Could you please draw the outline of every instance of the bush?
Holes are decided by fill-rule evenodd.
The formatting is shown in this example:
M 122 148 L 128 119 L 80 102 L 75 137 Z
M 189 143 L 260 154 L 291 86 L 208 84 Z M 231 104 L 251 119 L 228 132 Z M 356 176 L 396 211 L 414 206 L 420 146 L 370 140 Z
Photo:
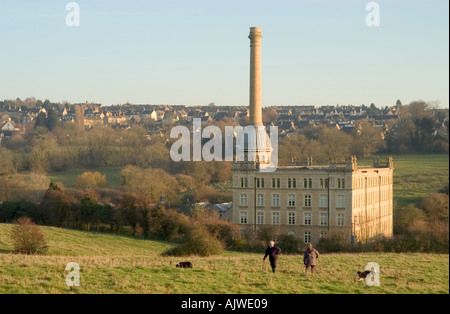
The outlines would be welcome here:
M 240 231 L 239 230 L 237 225 L 227 221 L 222 220 L 216 217 L 211 216 L 205 217 L 205 216 L 197 219 L 198 222 L 208 230 L 208 232 L 225 245 L 227 249 L 231 249 L 242 246 L 245 242 Z
M 299 238 L 294 236 L 295 235 L 281 235 L 280 237 L 279 235 L 277 246 L 278 246 L 282 249 L 282 253 L 287 254 L 300 254 L 304 251 L 305 245 L 303 241 Z
M 164 255 L 175 256 L 187 256 L 191 255 L 206 256 L 216 255 L 222 253 L 224 249 L 224 244 L 216 238 L 211 236 L 211 234 L 204 228 L 199 225 L 192 228 L 186 238 L 185 242 L 180 245 L 165 252 Z
M 158 209 L 151 210 L 149 214 L 149 228 L 150 234 L 154 236 L 159 239 L 166 241 L 183 241 L 189 233 L 192 228 L 192 223 L 188 217 L 173 210 L 168 210 L 161 208 L 156 208 Z
M 45 254 L 48 248 L 44 235 L 36 224 L 34 224 L 29 218 L 25 217 L 17 220 L 17 225 L 13 227 L 11 235 L 14 244 L 15 252 L 23 254 Z

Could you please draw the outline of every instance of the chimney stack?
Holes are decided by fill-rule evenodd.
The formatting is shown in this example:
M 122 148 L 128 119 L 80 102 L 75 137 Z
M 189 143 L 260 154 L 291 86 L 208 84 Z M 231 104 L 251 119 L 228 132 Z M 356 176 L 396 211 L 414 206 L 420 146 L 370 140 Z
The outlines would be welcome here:
M 251 27 L 250 32 L 249 39 L 251 40 L 250 73 L 250 111 L 249 124 L 255 126 L 262 126 L 262 113 L 261 90 L 261 41 L 263 37 L 261 33 L 261 27 Z

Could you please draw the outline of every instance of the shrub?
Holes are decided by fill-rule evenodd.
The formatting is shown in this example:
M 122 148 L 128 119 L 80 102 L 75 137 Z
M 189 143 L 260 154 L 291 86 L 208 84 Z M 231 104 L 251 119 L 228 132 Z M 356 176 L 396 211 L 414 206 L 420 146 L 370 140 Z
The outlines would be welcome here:
M 197 218 L 198 222 L 208 230 L 208 232 L 225 245 L 227 249 L 230 249 L 241 246 L 245 243 L 243 236 L 239 230 L 237 225 L 227 221 L 222 220 L 216 217 L 210 216 Z
M 14 244 L 15 252 L 23 254 L 45 254 L 48 248 L 44 235 L 36 224 L 34 224 L 29 218 L 25 217 L 17 220 L 17 223 L 12 230 L 11 236 Z
M 164 253 L 164 255 L 175 256 L 187 256 L 191 255 L 206 256 L 216 255 L 222 253 L 224 249 L 224 244 L 216 238 L 211 236 L 211 235 L 206 229 L 199 225 L 192 228 L 186 238 L 185 242 L 176 247 L 169 250 Z
M 173 210 L 168 210 L 161 208 L 157 208 L 149 212 L 149 232 L 154 236 L 165 241 L 183 241 L 189 233 L 192 228 L 192 223 L 188 217 Z
M 304 250 L 305 245 L 303 241 L 299 238 L 294 236 L 295 235 L 281 235 L 280 237 L 279 235 L 277 246 L 281 247 L 282 249 L 282 253 L 287 254 L 301 254 Z

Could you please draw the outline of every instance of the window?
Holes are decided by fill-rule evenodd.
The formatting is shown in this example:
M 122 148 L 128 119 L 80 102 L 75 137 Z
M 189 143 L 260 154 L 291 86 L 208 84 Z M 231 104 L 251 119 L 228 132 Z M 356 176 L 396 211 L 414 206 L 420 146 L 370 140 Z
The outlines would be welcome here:
M 240 214 L 240 223 L 243 224 L 247 224 L 248 222 L 248 218 L 247 211 L 241 211 Z
M 327 237 L 327 233 L 323 231 L 321 232 L 320 233 L 320 238 L 322 239 Z
M 311 225 L 312 223 L 311 213 L 310 212 L 306 212 L 305 214 L 304 212 L 304 225 Z
M 260 206 L 264 206 L 264 194 L 257 194 L 257 204 L 255 205 L 262 207 Z
M 248 186 L 248 178 L 241 178 L 241 188 L 247 188 Z
M 264 212 L 257 212 L 257 224 L 264 224 Z
M 337 179 L 337 188 L 340 189 L 344 189 L 345 187 L 345 179 Z
M 276 225 L 280 224 L 280 213 L 278 212 L 272 212 L 272 224 Z
M 288 224 L 291 225 L 295 225 L 296 223 L 296 213 L 294 212 L 289 212 L 288 215 Z
M 256 178 L 256 187 L 259 188 L 264 188 L 264 178 Z
M 240 197 L 240 206 L 248 206 L 248 198 L 247 194 L 241 194 Z
M 337 222 L 338 226 L 344 226 L 344 215 L 343 213 L 339 213 L 337 216 Z
M 289 236 L 295 236 L 295 231 L 291 230 L 289 230 L 288 233 Z
M 296 179 L 294 178 L 288 178 L 288 188 L 292 189 L 296 188 Z
M 344 195 L 338 195 L 337 198 L 337 207 L 340 208 L 345 208 L 345 199 Z
M 281 182 L 280 178 L 272 178 L 272 188 L 280 188 L 281 184 Z
M 304 188 L 307 189 L 312 189 L 312 179 L 310 178 L 305 178 L 304 181 Z
M 296 198 L 294 194 L 289 194 L 288 197 L 288 206 L 291 207 L 295 207 L 296 205 Z
M 312 205 L 312 196 L 310 194 L 306 194 L 305 196 L 304 194 L 304 207 L 311 207 Z
M 280 195 L 278 194 L 273 194 L 272 197 L 272 206 L 275 207 L 279 207 L 280 205 Z
M 311 233 L 310 231 L 306 231 L 304 234 L 304 239 L 305 243 L 310 243 L 311 241 Z
M 320 181 L 320 188 L 323 189 L 327 189 L 328 187 L 329 182 L 328 179 L 325 179 L 321 178 Z
M 320 225 L 323 226 L 327 226 L 328 224 L 328 213 L 320 213 Z
M 320 195 L 320 207 L 323 208 L 327 208 L 328 206 L 328 195 Z

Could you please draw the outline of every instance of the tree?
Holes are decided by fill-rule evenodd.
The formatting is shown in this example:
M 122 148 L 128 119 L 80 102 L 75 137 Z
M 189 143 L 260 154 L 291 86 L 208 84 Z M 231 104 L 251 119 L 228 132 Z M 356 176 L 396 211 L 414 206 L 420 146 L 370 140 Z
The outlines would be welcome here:
M 414 120 L 415 119 L 424 117 L 428 117 L 431 115 L 431 111 L 429 109 L 429 104 L 423 101 L 414 101 L 407 106 L 407 110 Z
M 395 210 L 394 214 L 394 218 L 395 226 L 394 224 L 395 233 L 400 234 L 404 233 L 407 229 L 409 225 L 416 221 L 425 221 L 425 215 L 424 211 L 416 207 L 412 203 L 406 207 L 399 208 Z
M 340 131 L 335 128 L 324 127 L 320 130 L 319 135 L 319 140 L 323 147 L 325 157 L 328 156 L 329 160 L 333 162 L 340 162 L 345 160 L 352 154 L 350 149 L 352 140 L 351 136 L 344 132 Z
M 442 221 L 443 222 L 449 222 L 449 195 L 445 194 L 432 193 L 428 196 L 422 200 L 421 206 L 423 207 L 429 221 L 432 222 Z
M 59 119 L 56 111 L 52 108 L 51 107 L 48 111 L 48 114 L 46 122 L 46 126 L 51 132 L 59 123 Z
M 47 127 L 46 120 L 47 118 L 44 112 L 40 112 L 35 120 L 35 124 L 34 126 L 35 128 L 40 127 Z
M 137 195 L 130 193 L 126 194 L 122 194 L 118 202 L 118 206 L 120 214 L 124 219 L 124 222 L 132 228 L 132 234 L 136 236 L 136 231 L 138 224 L 138 220 L 139 218 L 137 212 Z
M 89 189 L 95 189 L 99 188 L 104 187 L 107 185 L 107 181 L 106 176 L 96 171 L 94 172 L 85 172 L 78 176 L 76 180 L 75 181 L 74 185 L 76 188 Z
M 352 134 L 353 138 L 352 147 L 352 154 L 361 157 L 369 157 L 373 153 L 377 152 L 384 144 L 384 136 L 383 132 L 381 128 L 374 127 L 372 123 L 371 123 L 366 120 L 363 120 L 357 124 Z
M 48 188 L 41 203 L 40 203 L 38 208 L 39 212 L 39 218 L 43 223 L 59 227 L 64 227 L 70 225 L 71 215 L 74 202 L 73 198 L 60 189 L 53 186 Z
M 47 99 L 46 98 L 42 106 L 44 108 L 47 110 L 51 108 L 51 102 Z
M 127 188 L 138 196 L 148 199 L 151 203 L 155 204 L 159 202 L 162 195 L 164 195 L 166 203 L 173 204 L 178 204 L 180 201 L 178 195 L 180 187 L 175 177 L 160 169 L 156 169 L 150 168 L 144 169 L 132 166 L 127 166 L 122 171 L 123 183 Z
M 2 176 L 10 174 L 15 172 L 14 170 L 13 155 L 9 150 L 5 148 L 0 146 L 0 176 Z
M 317 140 L 313 139 L 308 139 L 305 135 L 301 134 L 290 134 L 283 139 L 279 145 L 279 161 L 278 161 L 280 165 L 288 165 L 291 161 L 298 162 L 303 162 L 310 158 L 314 161 L 319 163 L 322 162 L 327 162 L 329 161 L 323 153 L 323 149 L 321 145 Z
M 430 147 L 433 141 L 433 137 L 432 134 L 434 130 L 434 126 L 435 122 L 434 118 L 429 117 L 425 116 L 421 116 L 421 117 L 414 119 L 415 128 L 415 132 L 413 136 L 412 141 L 414 144 L 416 151 L 421 152 L 426 152 L 430 151 Z
M 263 111 L 262 118 L 263 122 L 272 123 L 276 121 L 279 115 L 276 110 L 272 109 L 274 108 L 270 108 L 265 111 Z

